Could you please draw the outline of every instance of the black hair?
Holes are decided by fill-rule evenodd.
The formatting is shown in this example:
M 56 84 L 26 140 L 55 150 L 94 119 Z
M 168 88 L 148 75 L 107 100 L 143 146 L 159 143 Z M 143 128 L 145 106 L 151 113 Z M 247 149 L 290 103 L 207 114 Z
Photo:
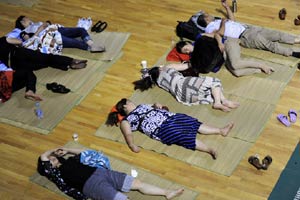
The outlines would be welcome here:
M 190 44 L 191 44 L 191 42 L 184 40 L 182 40 L 176 43 L 176 50 L 178 53 L 182 53 L 182 49 L 185 45 Z
M 205 28 L 207 25 L 207 23 L 205 19 L 205 15 L 200 15 L 197 20 L 197 24 L 202 27 Z
M 153 85 L 157 84 L 157 80 L 159 76 L 159 67 L 152 67 L 148 72 L 149 76 L 144 77 L 143 79 L 139 80 L 133 82 L 134 86 L 135 91 L 136 90 L 138 89 L 142 91 L 148 90 L 148 89 L 153 87 Z
M 15 28 L 17 28 L 21 30 L 24 30 L 26 28 L 22 25 L 21 21 L 26 17 L 22 15 L 18 17 L 15 23 Z
M 105 124 L 109 126 L 118 126 L 119 119 L 118 118 L 118 114 L 120 114 L 122 116 L 126 116 L 126 113 L 124 109 L 124 105 L 126 105 L 127 101 L 127 99 L 126 98 L 122 98 L 115 106 L 116 111 L 112 111 L 109 113 Z

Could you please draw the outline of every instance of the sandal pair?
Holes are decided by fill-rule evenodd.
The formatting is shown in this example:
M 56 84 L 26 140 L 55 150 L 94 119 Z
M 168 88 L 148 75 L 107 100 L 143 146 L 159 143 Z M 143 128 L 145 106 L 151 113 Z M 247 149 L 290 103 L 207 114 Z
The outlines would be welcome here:
M 57 82 L 53 82 L 51 83 L 47 83 L 46 86 L 47 89 L 50 90 L 55 93 L 60 93 L 65 94 L 70 92 L 71 90 L 60 84 L 55 83 Z
M 107 28 L 108 23 L 107 25 L 107 22 L 103 22 L 99 20 L 91 29 L 92 33 L 93 32 L 99 33 L 103 31 Z
M 284 125 L 287 127 L 288 127 L 292 124 L 290 123 L 295 123 L 297 119 L 297 111 L 293 109 L 290 109 L 288 113 L 288 116 L 287 116 L 283 114 L 279 114 L 277 115 L 277 119 Z M 288 118 L 289 116 L 289 120 Z
M 260 162 L 259 158 L 256 156 L 251 156 L 248 158 L 248 162 L 252 165 L 258 170 L 267 170 L 269 166 L 272 162 L 272 157 L 268 155 L 262 160 L 262 165 Z

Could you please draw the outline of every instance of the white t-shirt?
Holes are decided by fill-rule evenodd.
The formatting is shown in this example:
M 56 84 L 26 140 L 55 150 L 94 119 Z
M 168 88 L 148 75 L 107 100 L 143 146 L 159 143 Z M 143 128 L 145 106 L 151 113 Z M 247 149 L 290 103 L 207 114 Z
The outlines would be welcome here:
M 242 33 L 244 32 L 245 28 L 243 25 L 237 22 L 230 20 L 228 20 L 225 24 L 225 29 L 224 36 L 234 38 L 239 38 Z M 215 31 L 219 30 L 221 24 L 221 20 L 219 19 L 218 19 L 211 22 L 209 23 L 205 29 L 206 34 L 207 33 L 211 33 Z

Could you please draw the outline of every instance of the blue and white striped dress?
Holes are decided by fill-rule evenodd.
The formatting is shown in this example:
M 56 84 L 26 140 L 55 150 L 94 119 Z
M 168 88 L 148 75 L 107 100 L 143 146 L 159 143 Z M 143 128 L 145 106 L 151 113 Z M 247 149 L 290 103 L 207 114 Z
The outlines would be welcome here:
M 174 144 L 185 147 L 185 148 L 195 150 L 196 144 L 196 136 L 199 128 L 202 123 L 194 118 L 184 114 L 174 113 L 161 109 L 156 109 L 149 105 L 142 104 L 138 106 L 137 105 L 136 109 L 129 113 L 129 115 L 123 120 L 127 120 L 129 123 L 132 131 L 139 131 L 145 134 L 151 138 L 158 140 L 165 144 L 170 145 Z

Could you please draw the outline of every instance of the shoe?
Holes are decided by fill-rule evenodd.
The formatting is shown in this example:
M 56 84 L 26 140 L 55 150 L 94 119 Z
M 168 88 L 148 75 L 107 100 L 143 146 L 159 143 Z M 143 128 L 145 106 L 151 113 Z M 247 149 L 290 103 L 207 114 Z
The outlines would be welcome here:
M 258 170 L 262 169 L 263 166 L 260 164 L 259 159 L 259 158 L 255 156 L 251 156 L 248 158 L 248 162 L 252 165 Z
M 294 24 L 297 26 L 300 25 L 300 19 L 299 18 L 295 18 L 294 20 Z M 298 15 L 298 17 L 299 17 L 299 16 Z
M 291 123 L 295 123 L 297 119 L 297 111 L 293 109 L 290 109 L 288 113 L 289 118 Z
M 106 29 L 108 24 L 106 23 L 108 22 L 103 22 L 99 24 L 96 28 L 96 33 L 99 33 L 105 30 Z
M 265 157 L 262 161 L 262 168 L 263 170 L 267 170 L 269 166 L 272 162 L 272 157 L 268 155 L 268 156 Z
M 277 117 L 277 118 L 281 123 L 287 127 L 289 127 L 291 124 L 288 119 L 288 117 L 282 114 L 278 114 Z
M 92 32 L 96 32 L 97 27 L 101 25 L 100 24 L 103 22 L 99 20 L 91 29 Z
M 50 90 L 55 93 L 60 93 L 65 94 L 70 92 L 70 89 L 69 89 L 62 85 L 60 84 L 58 84 L 55 82 L 51 83 L 46 84 L 46 88 L 49 90 Z
M 76 70 L 77 69 L 81 69 L 85 68 L 87 64 L 85 63 L 78 63 L 76 64 L 74 63 L 70 65 L 70 68 Z
M 279 19 L 281 20 L 285 20 L 287 12 L 285 8 L 282 8 L 279 12 Z
M 104 45 L 98 45 L 100 44 L 96 45 L 98 44 L 93 44 L 91 47 L 90 52 L 93 53 L 100 53 L 105 51 L 105 49 Z

